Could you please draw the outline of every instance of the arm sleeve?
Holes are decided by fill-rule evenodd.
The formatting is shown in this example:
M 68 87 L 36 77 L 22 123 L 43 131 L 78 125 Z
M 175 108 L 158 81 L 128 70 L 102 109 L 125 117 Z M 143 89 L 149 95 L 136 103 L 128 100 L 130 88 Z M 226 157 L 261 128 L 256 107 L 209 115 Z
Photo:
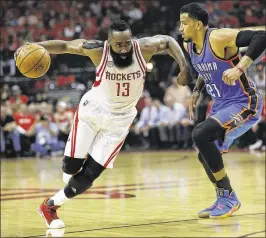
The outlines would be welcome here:
M 246 54 L 248 56 L 254 61 L 257 58 L 262 54 L 266 47 L 266 31 L 257 31 L 247 30 L 243 30 L 238 33 L 236 40 L 236 46 L 239 47 L 248 47 Z

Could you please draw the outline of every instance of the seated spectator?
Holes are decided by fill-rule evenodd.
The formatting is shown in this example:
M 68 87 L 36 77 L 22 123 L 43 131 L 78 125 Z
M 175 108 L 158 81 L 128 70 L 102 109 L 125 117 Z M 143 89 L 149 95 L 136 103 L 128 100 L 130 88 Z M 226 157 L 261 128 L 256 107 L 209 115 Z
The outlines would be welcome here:
M 72 112 L 71 111 L 67 111 L 67 103 L 64 101 L 59 101 L 57 104 L 56 108 L 56 112 L 54 116 L 54 119 L 57 126 L 59 130 L 59 132 L 58 136 L 59 140 L 66 142 L 68 138 L 69 133 L 71 129 L 72 121 L 74 116 Z
M 4 84 L 1 89 L 1 99 L 0 99 L 2 103 L 8 101 L 10 97 L 10 91 L 9 86 L 8 84 Z
M 60 88 L 65 88 L 69 86 L 76 81 L 76 79 L 74 75 L 69 73 L 68 70 L 68 69 L 67 65 L 63 64 L 61 64 L 60 67 L 60 72 L 56 79 L 56 85 Z
M 6 150 L 6 144 L 7 142 L 11 142 L 12 149 L 11 147 L 12 152 L 14 152 L 16 157 L 20 156 L 21 150 L 20 139 L 20 135 L 18 131 L 16 130 L 16 126 L 17 126 L 12 116 L 8 113 L 8 109 L 7 105 L 3 104 L 2 106 L 1 104 L 0 126 L 1 149 L 1 154 L 7 156 L 8 154 Z
M 264 103 L 261 117 L 259 121 L 252 127 L 252 131 L 255 133 L 257 140 L 254 144 L 250 145 L 249 148 L 250 151 L 255 150 L 260 150 L 265 151 L 266 141 L 266 119 L 265 115 L 266 111 L 265 105 L 266 107 L 266 99 L 264 96 Z
M 44 156 L 53 155 L 53 152 L 59 152 L 59 151 L 63 152 L 63 151 L 65 144 L 63 141 L 59 141 L 58 138 L 58 129 L 55 123 L 51 122 L 50 122 L 48 118 L 41 115 L 40 117 L 38 116 L 28 132 L 27 133 L 28 136 L 32 136 L 35 135 L 35 141 L 31 146 L 31 150 L 35 152 L 37 156 L 44 157 Z
M 174 102 L 181 103 L 181 104 L 183 103 L 185 98 L 191 96 L 191 91 L 188 86 L 184 86 L 178 85 L 177 80 L 177 76 L 173 76 L 172 79 L 172 85 L 167 88 L 165 92 L 164 98 L 164 102 L 166 105 L 166 97 L 169 101 L 170 99 Z
M 190 98 L 189 97 L 185 98 L 185 99 L 183 104 L 174 102 L 171 98 L 166 98 L 166 104 L 169 108 L 170 110 L 169 131 L 169 141 L 173 143 L 174 143 L 173 149 L 174 148 L 179 148 L 182 146 L 183 150 L 184 149 L 188 148 L 191 143 L 191 138 L 192 126 L 194 125 L 194 121 L 189 119 L 189 114 L 188 107 Z
M 156 126 L 158 131 L 159 141 L 160 147 L 165 148 L 168 146 L 169 139 L 168 138 L 168 129 L 170 117 L 170 110 L 167 106 L 163 105 L 159 99 L 154 99 L 153 102 L 153 104 L 157 111 L 157 116 L 155 122 L 155 126 Z
M 0 54 L 1 52 L 0 67 L 0 76 L 8 75 L 12 76 L 15 75 L 16 71 L 16 66 L 12 51 L 6 47 L 2 49 L 1 48 Z
M 31 114 L 27 105 L 23 104 L 22 104 L 19 109 L 19 111 L 13 114 L 13 117 L 15 121 L 17 126 L 16 129 L 19 131 L 20 135 L 20 140 L 19 142 L 24 153 L 23 155 L 26 156 L 30 155 L 29 152 L 30 146 L 34 138 L 27 135 L 27 133 L 32 125 L 34 124 L 35 120 L 35 116 Z
M 9 101 L 11 105 L 14 104 L 18 105 L 21 104 L 25 104 L 27 103 L 29 99 L 28 96 L 22 94 L 20 87 L 17 85 L 13 85 L 11 89 L 12 96 L 10 97 Z
M 141 138 L 144 145 L 145 146 L 152 148 L 156 148 L 158 145 L 158 137 L 156 127 L 155 129 L 156 124 L 157 112 L 156 108 L 152 105 L 152 99 L 148 96 L 145 100 L 145 105 L 146 105 L 141 112 L 139 121 L 136 124 L 134 130 L 135 130 L 135 134 L 140 135 L 141 135 Z M 144 136 L 144 141 L 143 139 Z
M 261 94 L 261 95 L 265 96 L 266 81 L 265 76 L 265 68 L 262 63 L 260 63 L 256 65 L 256 73 L 254 77 L 254 80 L 258 89 L 258 90 Z

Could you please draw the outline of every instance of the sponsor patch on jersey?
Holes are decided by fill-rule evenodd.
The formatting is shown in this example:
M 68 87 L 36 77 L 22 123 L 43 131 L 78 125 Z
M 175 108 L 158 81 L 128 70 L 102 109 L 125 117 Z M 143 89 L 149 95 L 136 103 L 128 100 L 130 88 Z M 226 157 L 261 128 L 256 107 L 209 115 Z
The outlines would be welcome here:
M 86 106 L 88 104 L 88 100 L 86 100 L 83 104 L 83 106 Z
M 108 61 L 107 64 L 108 67 L 113 67 L 114 65 L 113 61 Z

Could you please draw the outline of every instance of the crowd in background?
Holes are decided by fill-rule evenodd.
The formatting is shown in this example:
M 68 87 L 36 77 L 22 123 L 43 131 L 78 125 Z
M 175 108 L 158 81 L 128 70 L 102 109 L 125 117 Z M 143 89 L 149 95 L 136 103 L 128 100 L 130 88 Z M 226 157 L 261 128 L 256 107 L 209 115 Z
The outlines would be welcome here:
M 53 39 L 71 40 L 79 38 L 107 40 L 107 28 L 113 20 L 122 19 L 127 21 L 131 27 L 134 37 L 140 37 L 158 34 L 168 34 L 178 39 L 179 34 L 178 30 L 179 10 L 187 1 L 136 1 L 39 1 L 35 0 L 24 1 L 2 0 L 0 25 L 1 29 L 0 41 L 1 61 L 0 68 L 1 82 L 1 155 L 7 157 L 30 156 L 42 156 L 62 154 L 66 143 L 76 107 L 81 96 L 91 87 L 95 77 L 95 70 L 89 58 L 80 56 L 52 55 L 52 64 L 47 74 L 37 80 L 28 79 L 21 75 L 16 68 L 13 56 L 15 50 L 26 41 L 32 42 Z M 179 86 L 176 81 L 179 70 L 172 58 L 165 55 L 155 55 L 148 66 L 146 82 L 143 94 L 137 105 L 138 115 L 133 124 L 123 147 L 124 150 L 157 149 L 190 149 L 194 147 L 191 138 L 191 132 L 194 126 L 205 119 L 213 102 L 204 90 L 197 106 L 195 120 L 190 120 L 188 113 L 188 103 L 196 77 L 192 72 L 191 83 L 187 86 Z M 210 15 L 210 27 L 240 27 L 264 25 L 266 11 L 262 1 L 205 1 L 205 5 Z M 250 130 L 235 142 L 235 147 L 253 150 L 265 150 L 265 109 L 260 121 Z M 260 92 L 265 97 L 265 57 L 260 57 L 249 70 Z M 60 91 L 62 95 L 70 95 L 73 91 L 73 97 L 58 96 Z

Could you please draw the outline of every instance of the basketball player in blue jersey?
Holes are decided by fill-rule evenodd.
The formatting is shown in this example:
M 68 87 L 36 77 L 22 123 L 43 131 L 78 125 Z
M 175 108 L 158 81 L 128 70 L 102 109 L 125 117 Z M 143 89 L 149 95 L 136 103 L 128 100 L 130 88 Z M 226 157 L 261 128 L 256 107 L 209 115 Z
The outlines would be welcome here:
M 193 111 L 200 93 L 205 84 L 208 93 L 212 98 L 214 102 L 209 117 L 203 122 L 197 125 L 193 131 L 192 136 L 195 144 L 199 151 L 198 158 L 202 164 L 210 180 L 215 186 L 217 195 L 217 199 L 212 206 L 201 211 L 197 214 L 201 218 L 212 218 L 217 219 L 229 217 L 231 214 L 239 209 L 241 204 L 234 191 L 231 185 L 223 164 L 222 153 L 227 152 L 233 141 L 252 127 L 258 120 L 260 116 L 262 108 L 262 101 L 261 96 L 258 92 L 254 83 L 247 74 L 246 70 L 259 55 L 260 57 L 266 46 L 266 42 L 265 31 L 257 31 L 245 30 L 241 31 L 232 29 L 210 29 L 208 26 L 208 13 L 203 6 L 197 3 L 191 3 L 182 7 L 180 11 L 180 32 L 184 41 L 184 46 L 190 57 L 192 64 L 199 76 L 192 94 L 190 109 L 190 114 L 193 119 Z M 239 51 L 239 47 L 248 47 L 246 54 L 241 58 Z

